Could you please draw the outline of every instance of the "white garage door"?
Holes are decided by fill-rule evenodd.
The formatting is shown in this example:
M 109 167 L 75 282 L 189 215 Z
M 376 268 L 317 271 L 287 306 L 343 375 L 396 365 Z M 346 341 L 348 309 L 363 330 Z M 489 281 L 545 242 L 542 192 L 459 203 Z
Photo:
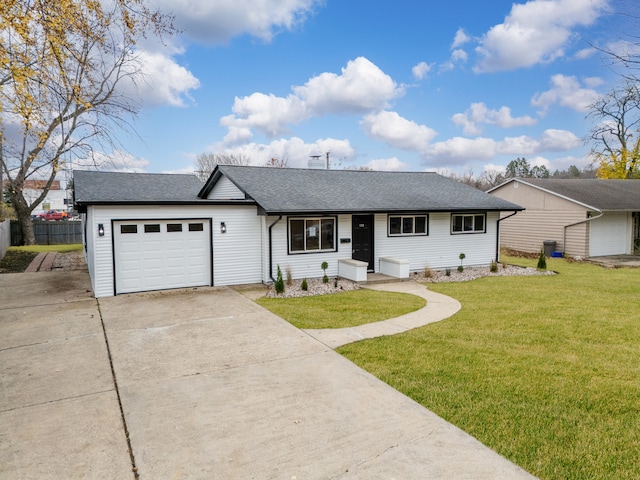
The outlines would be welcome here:
M 118 221 L 114 222 L 114 253 L 116 294 L 185 287 L 211 285 L 211 262 L 210 221 L 201 219 L 175 220 L 176 219 L 160 220 L 144 220 Z
M 607 212 L 600 218 L 595 219 L 591 222 L 590 235 L 590 256 L 599 256 L 629 254 L 631 242 L 631 228 L 629 218 L 629 214 L 625 212 Z

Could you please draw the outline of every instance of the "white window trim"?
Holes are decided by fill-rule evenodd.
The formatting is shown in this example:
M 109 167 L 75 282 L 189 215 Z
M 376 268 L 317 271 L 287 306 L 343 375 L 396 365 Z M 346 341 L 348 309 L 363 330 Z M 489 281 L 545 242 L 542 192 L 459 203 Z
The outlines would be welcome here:
M 479 213 L 452 213 L 451 216 L 450 233 L 453 235 L 476 234 L 482 234 L 486 233 L 487 229 L 487 213 Z M 479 216 L 483 217 L 483 230 L 470 230 L 454 231 L 454 217 L 474 217 L 473 224 L 475 229 L 475 217 Z M 463 221 L 463 229 L 464 227 L 464 219 Z
M 291 255 L 307 254 L 320 253 L 333 252 L 337 251 L 337 217 L 332 217 L 325 216 L 321 217 L 289 217 L 287 224 L 287 234 L 288 254 Z M 306 247 L 306 225 L 307 221 L 319 221 L 320 226 L 320 230 L 319 234 L 321 235 L 322 225 L 323 220 L 333 220 L 333 244 L 331 248 L 327 249 L 319 249 L 307 250 Z M 292 250 L 291 225 L 291 221 L 305 221 L 304 228 L 304 250 Z
M 398 215 L 400 214 L 389 214 L 387 220 L 387 233 L 389 237 L 416 236 L 428 236 L 429 232 L 429 214 Z M 400 218 L 401 226 L 401 231 L 403 226 L 405 218 L 413 218 L 413 224 L 414 232 L 410 233 L 403 233 L 402 231 L 399 233 L 391 233 L 391 218 Z M 425 218 L 425 233 L 415 233 L 415 218 Z

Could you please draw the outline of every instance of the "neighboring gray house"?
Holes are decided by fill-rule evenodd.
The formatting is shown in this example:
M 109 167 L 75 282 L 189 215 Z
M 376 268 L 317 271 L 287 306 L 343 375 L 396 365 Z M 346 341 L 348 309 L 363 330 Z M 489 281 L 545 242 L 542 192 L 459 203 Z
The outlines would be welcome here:
M 527 210 L 502 222 L 500 232 L 501 245 L 521 251 L 539 252 L 545 241 L 556 241 L 556 250 L 572 257 L 591 257 L 637 253 L 640 248 L 640 180 L 562 179 L 513 178 L 487 192 L 499 198 L 522 205 Z
M 87 262 L 96 297 L 140 291 L 203 285 L 231 285 L 274 281 L 278 264 L 284 272 L 288 266 L 294 278 L 323 276 L 322 261 L 329 264 L 327 275 L 363 280 L 369 272 L 381 272 L 401 277 L 428 266 L 434 269 L 459 266 L 459 253 L 466 253 L 465 265 L 487 265 L 499 255 L 498 230 L 501 212 L 518 212 L 521 207 L 434 173 L 297 169 L 236 166 L 218 166 L 204 185 L 194 176 L 76 171 L 74 177 L 75 203 L 85 222 L 84 231 Z

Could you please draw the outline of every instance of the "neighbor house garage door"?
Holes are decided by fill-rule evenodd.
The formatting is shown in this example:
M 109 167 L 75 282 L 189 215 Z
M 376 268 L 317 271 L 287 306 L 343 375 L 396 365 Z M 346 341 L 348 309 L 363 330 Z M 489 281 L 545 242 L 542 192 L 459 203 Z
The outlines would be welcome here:
M 630 253 L 631 239 L 631 224 L 629 218 L 629 214 L 625 212 L 607 212 L 603 216 L 592 221 L 590 227 L 590 256 L 601 256 L 626 254 Z
M 133 220 L 113 221 L 114 239 L 114 253 L 116 294 L 174 288 L 211 285 L 211 274 L 212 268 L 211 257 L 210 220 L 197 219 L 179 220 Z

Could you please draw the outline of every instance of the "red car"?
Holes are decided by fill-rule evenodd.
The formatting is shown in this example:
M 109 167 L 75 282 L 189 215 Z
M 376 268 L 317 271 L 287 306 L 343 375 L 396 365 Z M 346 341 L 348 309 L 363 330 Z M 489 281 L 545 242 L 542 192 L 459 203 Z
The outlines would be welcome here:
M 44 220 L 51 221 L 49 220 L 54 220 L 54 221 L 66 219 L 68 216 L 67 212 L 59 210 L 49 210 L 44 213 L 38 215 L 38 218 Z

